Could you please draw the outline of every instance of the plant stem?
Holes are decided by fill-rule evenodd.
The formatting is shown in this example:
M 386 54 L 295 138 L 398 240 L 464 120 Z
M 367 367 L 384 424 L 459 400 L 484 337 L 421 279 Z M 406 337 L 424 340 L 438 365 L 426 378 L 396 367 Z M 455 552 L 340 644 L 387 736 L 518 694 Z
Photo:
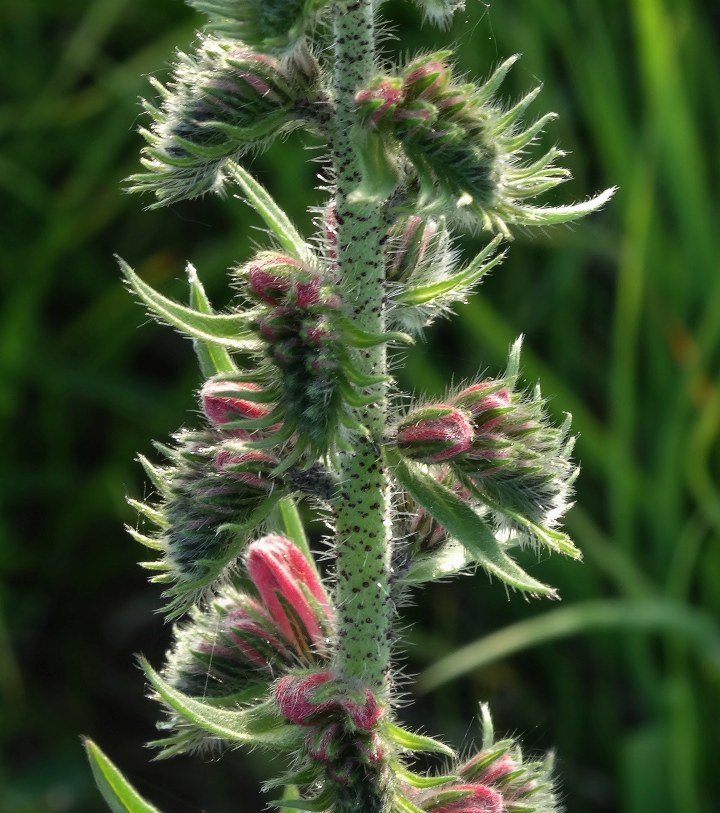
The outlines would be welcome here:
M 336 520 L 338 639 L 335 667 L 340 676 L 360 680 L 382 697 L 387 693 L 392 606 L 388 588 L 391 542 L 388 515 L 389 498 L 386 473 L 381 462 L 378 445 L 384 431 L 386 405 L 385 384 L 366 390 L 377 395 L 377 400 L 356 415 L 369 434 L 352 439 L 353 451 L 341 453 L 339 467 L 342 486 L 335 502 Z M 337 264 L 345 301 L 352 304 L 352 317 L 361 329 L 378 333 L 384 330 L 383 214 L 381 205 L 354 201 L 350 196 L 361 180 L 361 166 L 350 137 L 357 120 L 355 93 L 372 76 L 375 66 L 375 35 L 371 0 L 358 0 L 347 5 L 336 5 L 334 25 L 334 72 L 335 116 L 331 144 L 336 184 Z M 357 365 L 363 373 L 384 375 L 387 369 L 385 345 L 357 352 Z

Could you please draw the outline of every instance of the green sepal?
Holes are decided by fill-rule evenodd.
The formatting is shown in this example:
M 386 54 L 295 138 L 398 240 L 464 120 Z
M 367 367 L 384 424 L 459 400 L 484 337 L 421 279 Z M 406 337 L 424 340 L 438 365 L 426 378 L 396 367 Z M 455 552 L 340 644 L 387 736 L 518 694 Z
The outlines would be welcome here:
M 195 338 L 193 344 L 203 376 L 207 379 L 217 375 L 231 375 L 237 372 L 237 368 L 226 348 L 212 342 L 208 342 Z M 190 307 L 198 312 L 210 315 L 214 313 L 208 297 L 193 265 L 189 262 L 186 269 L 190 290 Z
M 310 248 L 286 214 L 273 199 L 264 187 L 239 165 L 230 161 L 225 168 L 226 173 L 240 186 L 246 200 L 261 217 L 270 231 L 278 242 L 291 256 L 305 264 L 313 264 L 314 256 Z
M 385 724 L 385 734 L 390 741 L 402 749 L 411 752 L 421 752 L 438 753 L 454 759 L 457 755 L 453 749 L 441 742 L 433 738 L 413 732 L 407 730 L 390 721 Z
M 214 315 L 204 313 L 185 306 L 160 294 L 138 276 L 125 261 L 118 257 L 118 261 L 130 288 L 149 309 L 155 315 L 163 321 L 191 337 L 223 345 L 238 350 L 249 350 L 257 347 L 258 341 L 249 328 L 252 317 L 249 313 Z
M 423 800 L 423 804 L 425 805 L 427 810 L 432 810 L 437 807 L 457 801 L 467 797 L 471 795 L 473 791 L 468 789 L 461 789 L 447 788 L 449 789 L 439 791 L 435 794 Z
M 340 329 L 343 335 L 343 339 L 351 346 L 362 349 L 374 347 L 384 343 L 395 342 L 408 345 L 414 345 L 415 341 L 412 336 L 402 332 L 396 331 L 388 332 L 380 334 L 365 331 L 358 327 L 353 321 L 343 314 L 338 314 L 334 317 L 336 326 Z
M 552 588 L 532 578 L 512 559 L 505 553 L 492 531 L 479 515 L 455 493 L 416 466 L 406 462 L 395 448 L 386 446 L 384 451 L 387 462 L 400 486 L 406 490 L 417 504 L 421 506 L 446 529 L 447 533 L 463 545 L 471 554 L 474 560 L 490 574 L 496 576 L 511 587 L 536 595 L 545 595 L 552 598 L 557 598 L 557 592 Z
M 137 460 L 141 465 L 146 474 L 153 485 L 157 490 L 159 494 L 166 498 L 170 498 L 171 492 L 169 480 L 163 475 L 163 470 L 152 463 L 143 455 L 138 455 Z
M 167 527 L 169 523 L 164 513 L 151 505 L 131 498 L 127 498 L 127 502 L 130 507 L 134 508 L 137 513 L 154 524 L 161 528 Z
M 248 708 L 237 710 L 218 707 L 188 696 L 175 689 L 156 672 L 144 658 L 140 657 L 139 663 L 152 687 L 167 705 L 193 725 L 227 741 L 277 751 L 292 753 L 299 749 L 304 738 L 304 732 L 297 726 L 289 724 L 278 714 L 274 701 L 269 700 Z
M 413 803 L 402 794 L 396 794 L 394 798 L 394 810 L 398 813 L 427 813 L 427 812 Z
M 438 282 L 408 288 L 395 297 L 396 302 L 403 305 L 423 305 L 439 297 L 444 296 L 457 290 L 466 290 L 478 282 L 493 268 L 505 258 L 506 252 L 499 253 L 488 262 L 484 262 L 487 258 L 503 240 L 503 235 L 497 235 L 468 265 L 465 269 L 445 279 Z
M 159 809 L 146 801 L 133 787 L 114 764 L 90 738 L 83 738 L 83 742 L 96 784 L 112 813 L 159 813 Z
M 441 785 L 459 781 L 459 777 L 454 775 L 438 775 L 434 776 L 415 773 L 399 762 L 393 762 L 391 765 L 393 772 L 405 782 L 413 787 L 420 789 L 426 789 L 435 787 Z
M 351 141 L 360 163 L 362 178 L 361 183 L 348 195 L 348 200 L 352 203 L 380 204 L 392 195 L 399 182 L 399 177 L 396 166 L 388 154 L 386 148 L 386 140 L 381 133 L 365 130 L 356 126 L 351 133 Z

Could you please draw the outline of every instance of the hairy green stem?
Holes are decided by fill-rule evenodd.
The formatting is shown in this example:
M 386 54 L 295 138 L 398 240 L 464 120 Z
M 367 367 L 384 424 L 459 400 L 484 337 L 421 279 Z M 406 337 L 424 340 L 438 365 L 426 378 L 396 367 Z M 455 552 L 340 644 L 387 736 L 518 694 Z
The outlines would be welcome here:
M 385 385 L 378 385 L 371 390 L 378 398 L 357 415 L 368 434 L 352 439 L 353 452 L 343 452 L 340 461 L 341 489 L 335 503 L 337 522 L 337 604 L 339 617 L 336 668 L 341 676 L 360 680 L 382 697 L 388 689 L 392 605 L 388 588 L 391 544 L 388 516 L 389 495 L 387 481 L 378 446 L 385 428 Z M 337 254 L 339 274 L 345 299 L 353 308 L 352 317 L 361 329 L 381 333 L 384 328 L 384 281 L 382 207 L 353 200 L 352 193 L 361 182 L 361 166 L 351 138 L 357 117 L 354 95 L 374 72 L 375 34 L 371 0 L 358 0 L 347 5 L 338 4 L 335 15 L 334 76 L 335 116 L 331 145 L 336 185 Z M 384 375 L 387 369 L 385 346 L 358 351 L 358 365 L 364 373 Z

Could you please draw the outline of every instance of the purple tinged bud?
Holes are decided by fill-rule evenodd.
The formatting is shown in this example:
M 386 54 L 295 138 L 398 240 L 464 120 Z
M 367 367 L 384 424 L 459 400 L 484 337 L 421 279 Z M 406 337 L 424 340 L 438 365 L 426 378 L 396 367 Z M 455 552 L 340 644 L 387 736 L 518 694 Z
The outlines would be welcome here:
M 223 449 L 216 454 L 214 461 L 215 468 L 219 473 L 223 473 L 244 484 L 260 491 L 270 492 L 275 484 L 272 476 L 272 471 L 278 466 L 279 461 L 271 456 L 256 450 L 250 450 L 236 451 L 232 449 Z
M 324 637 L 326 629 L 332 625 L 330 602 L 314 568 L 296 545 L 284 536 L 270 534 L 249 545 L 246 560 L 247 571 L 272 619 L 287 640 L 293 643 L 300 652 L 306 648 L 302 630 L 297 630 L 297 620 L 301 623 L 312 645 L 321 650 L 325 647 Z M 295 617 L 289 617 L 286 608 L 290 608 Z
M 471 449 L 474 436 L 473 426 L 465 412 L 453 406 L 445 404 L 439 404 L 419 408 L 412 411 L 399 424 L 396 437 L 397 448 L 408 458 L 428 463 L 436 463 L 455 458 L 466 453 Z
M 401 79 L 386 77 L 380 77 L 373 82 L 369 88 L 358 91 L 355 97 L 356 102 L 362 115 L 376 127 L 384 120 L 391 118 L 400 104 L 402 103 L 404 94 Z
M 274 690 L 274 698 L 280 714 L 294 724 L 307 726 L 312 725 L 318 717 L 332 708 L 334 704 L 328 700 L 317 702 L 313 699 L 317 689 L 333 679 L 333 674 L 329 672 L 318 672 L 306 676 L 286 675 L 276 682 Z
M 445 90 L 450 78 L 450 71 L 441 61 L 431 55 L 415 60 L 406 67 L 403 79 L 403 87 L 407 98 L 412 99 L 417 97 L 434 100 L 435 95 Z
M 261 652 L 269 647 L 273 652 L 285 659 L 290 660 L 290 653 L 274 632 L 274 623 L 259 603 L 255 602 L 249 597 L 243 597 L 243 604 L 235 609 L 230 611 L 224 620 L 223 625 L 229 642 L 240 650 L 245 657 L 254 665 L 260 668 L 266 667 L 270 665 L 268 658 Z
M 279 305 L 283 303 L 296 283 L 299 275 L 305 275 L 309 273 L 304 265 L 299 261 L 291 257 L 277 253 L 266 252 L 260 255 L 249 262 L 241 269 L 247 278 L 250 291 L 257 298 L 271 305 Z

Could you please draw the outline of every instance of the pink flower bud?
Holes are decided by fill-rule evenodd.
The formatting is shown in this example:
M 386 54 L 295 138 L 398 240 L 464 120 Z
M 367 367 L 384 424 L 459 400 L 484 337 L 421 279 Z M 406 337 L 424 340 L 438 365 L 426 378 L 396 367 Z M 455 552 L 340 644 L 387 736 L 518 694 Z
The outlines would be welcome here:
M 281 715 L 290 721 L 298 725 L 312 725 L 319 716 L 333 707 L 333 702 L 326 700 L 315 702 L 313 697 L 317 689 L 333 679 L 332 672 L 318 672 L 306 676 L 288 675 L 281 678 L 275 685 L 274 696 L 277 707 Z
M 246 658 L 258 667 L 267 667 L 270 663 L 269 658 L 262 652 L 269 650 L 286 660 L 291 660 L 291 654 L 277 636 L 273 634 L 273 622 L 260 605 L 249 597 L 243 596 L 243 605 L 228 613 L 223 622 L 223 627 L 229 643 L 238 648 Z
M 404 74 L 403 87 L 408 98 L 430 98 L 442 91 L 446 87 L 450 77 L 450 73 L 447 67 L 439 60 L 430 56 L 414 60 L 406 69 Z
M 511 395 L 507 388 L 503 387 L 498 381 L 491 379 L 471 385 L 459 392 L 452 400 L 455 405 L 467 410 L 471 415 L 475 424 L 476 432 L 488 432 L 503 422 L 504 415 L 513 409 Z
M 345 696 L 339 692 L 337 702 L 353 723 L 356 729 L 367 732 L 371 731 L 376 725 L 383 713 L 383 709 L 369 688 L 359 690 L 360 696 Z M 357 695 L 353 691 L 351 695 Z
M 247 571 L 272 619 L 285 637 L 302 653 L 310 643 L 321 650 L 324 646 L 325 629 L 332 624 L 329 600 L 315 570 L 298 547 L 287 538 L 277 535 L 266 535 L 249 546 L 246 559 Z M 299 620 L 303 629 L 299 630 L 297 624 Z M 288 616 L 287 607 L 293 612 Z
M 227 474 L 236 480 L 260 491 L 270 492 L 274 485 L 272 471 L 278 466 L 278 461 L 269 455 L 256 450 L 237 450 L 230 448 L 226 448 L 217 453 L 214 460 L 215 469 L 219 472 Z
M 305 266 L 299 261 L 291 257 L 279 253 L 265 252 L 246 264 L 242 269 L 247 279 L 250 291 L 254 295 L 261 300 L 272 305 L 278 305 L 284 302 L 289 292 L 293 289 L 299 274 L 307 273 Z
M 242 397 L 242 392 L 260 392 L 260 387 L 252 383 L 208 380 L 203 386 L 200 393 L 203 411 L 210 422 L 217 426 L 233 421 L 245 419 L 259 419 L 268 415 L 271 410 L 268 406 Z
M 325 726 L 320 726 L 310 731 L 306 737 L 305 742 L 308 755 L 314 760 L 325 763 L 329 763 L 337 759 L 339 751 L 342 746 L 342 741 L 343 729 L 340 723 L 336 722 L 332 722 Z
M 403 99 L 403 91 L 401 81 L 395 78 L 381 77 L 374 81 L 371 87 L 357 92 L 355 99 L 362 115 L 376 126 L 385 118 L 391 116 Z
M 469 791 L 467 796 L 440 804 L 432 807 L 433 813 L 503 813 L 504 809 L 503 798 L 500 793 L 482 784 L 459 784 L 452 786 L 451 790 L 462 791 Z
M 435 463 L 454 458 L 465 453 L 471 449 L 474 435 L 473 426 L 464 412 L 453 406 L 441 404 L 418 408 L 408 414 L 398 426 L 396 441 L 398 447 L 408 458 L 429 463 Z

